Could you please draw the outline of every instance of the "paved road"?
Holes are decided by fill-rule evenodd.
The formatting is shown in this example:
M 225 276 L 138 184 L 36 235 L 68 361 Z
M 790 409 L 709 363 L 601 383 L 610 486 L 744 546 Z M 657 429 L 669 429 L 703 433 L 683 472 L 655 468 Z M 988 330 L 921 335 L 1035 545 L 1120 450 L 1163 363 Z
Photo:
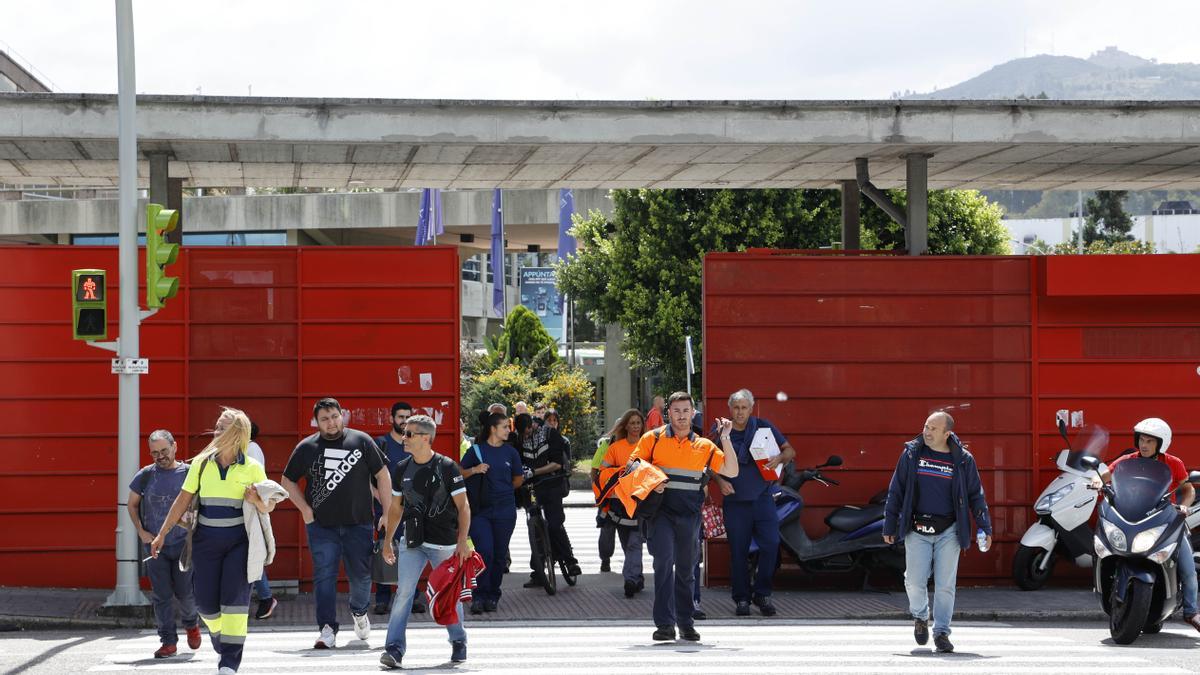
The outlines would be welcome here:
M 607 622 L 501 623 L 469 625 L 469 662 L 452 667 L 444 630 L 426 625 L 410 630 L 406 670 L 418 672 L 469 672 L 572 675 L 621 672 L 684 673 L 922 673 L 1080 673 L 1151 672 L 1157 674 L 1194 672 L 1200 653 L 1200 635 L 1178 622 L 1155 636 L 1145 636 L 1131 647 L 1113 646 L 1103 624 L 987 623 L 957 625 L 953 637 L 959 652 L 943 656 L 913 644 L 910 624 L 897 622 L 851 623 L 810 622 L 784 624 L 760 620 L 750 623 L 701 623 L 702 642 L 654 644 L 650 638 L 651 626 Z M 161 662 L 149 658 L 158 640 L 149 630 L 106 633 L 32 633 L 0 635 L 0 668 L 8 673 L 121 672 L 196 673 L 215 671 L 216 657 L 208 647 Z M 378 659 L 384 635 L 380 626 L 367 642 L 344 642 L 333 652 L 312 651 L 313 630 L 252 631 L 241 673 L 379 673 Z

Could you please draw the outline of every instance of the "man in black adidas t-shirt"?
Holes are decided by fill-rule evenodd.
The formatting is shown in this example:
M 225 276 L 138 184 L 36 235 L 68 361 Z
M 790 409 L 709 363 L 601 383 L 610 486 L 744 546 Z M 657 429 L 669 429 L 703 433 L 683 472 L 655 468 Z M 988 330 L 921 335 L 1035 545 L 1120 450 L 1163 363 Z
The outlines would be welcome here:
M 313 565 L 313 579 L 317 623 L 321 632 L 313 648 L 328 649 L 335 647 L 338 625 L 336 611 L 336 589 L 339 561 L 344 560 L 350 587 L 349 602 L 357 638 L 364 640 L 370 635 L 370 623 L 367 614 L 370 598 L 374 529 L 372 475 L 378 484 L 378 497 L 386 515 L 391 499 L 391 480 L 383 454 L 368 434 L 346 428 L 340 405 L 334 398 L 323 398 L 314 405 L 314 414 L 319 432 L 301 441 L 293 451 L 283 473 L 282 484 L 304 518 Z M 302 493 L 297 482 L 303 478 L 307 481 Z

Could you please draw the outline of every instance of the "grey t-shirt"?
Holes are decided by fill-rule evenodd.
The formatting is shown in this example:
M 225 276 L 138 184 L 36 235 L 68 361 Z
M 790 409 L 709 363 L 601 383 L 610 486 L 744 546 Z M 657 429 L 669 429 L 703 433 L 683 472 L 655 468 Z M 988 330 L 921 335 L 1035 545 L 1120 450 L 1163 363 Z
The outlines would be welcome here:
M 182 487 L 189 468 L 187 463 L 179 462 L 175 469 L 163 470 L 154 465 L 143 467 L 134 477 L 129 486 L 132 491 L 140 495 L 142 500 L 143 527 L 153 535 L 158 533 Z M 187 531 L 180 527 L 173 527 L 165 539 L 164 547 L 183 542 Z

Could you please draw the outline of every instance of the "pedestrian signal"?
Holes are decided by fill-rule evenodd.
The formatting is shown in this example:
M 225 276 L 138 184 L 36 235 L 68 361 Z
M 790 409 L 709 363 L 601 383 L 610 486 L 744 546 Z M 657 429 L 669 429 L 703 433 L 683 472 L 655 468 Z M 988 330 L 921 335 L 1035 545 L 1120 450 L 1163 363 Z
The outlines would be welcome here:
M 106 271 L 98 269 L 78 269 L 72 271 L 73 340 L 102 340 L 107 339 Z

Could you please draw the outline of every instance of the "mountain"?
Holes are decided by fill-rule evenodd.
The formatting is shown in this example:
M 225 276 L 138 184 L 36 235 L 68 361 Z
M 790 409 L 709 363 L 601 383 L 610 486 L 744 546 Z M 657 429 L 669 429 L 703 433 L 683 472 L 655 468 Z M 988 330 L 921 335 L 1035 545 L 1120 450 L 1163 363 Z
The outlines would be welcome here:
M 1041 55 L 1009 61 L 961 83 L 930 93 L 904 95 L 897 98 L 925 100 L 942 99 L 948 100 L 1037 98 L 1064 99 L 1112 100 L 1200 100 L 1200 65 L 1191 63 L 1165 64 L 1126 53 L 1114 47 L 1108 47 L 1084 59 L 1067 56 Z

